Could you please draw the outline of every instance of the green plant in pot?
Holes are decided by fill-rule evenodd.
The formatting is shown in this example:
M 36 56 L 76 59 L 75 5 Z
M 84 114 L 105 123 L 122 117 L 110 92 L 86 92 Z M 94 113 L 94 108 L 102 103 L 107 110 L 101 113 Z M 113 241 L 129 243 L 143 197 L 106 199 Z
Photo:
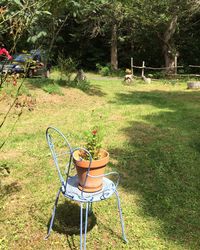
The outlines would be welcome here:
M 87 151 L 83 150 L 76 150 L 73 155 L 73 160 L 76 167 L 79 183 L 79 189 L 84 191 L 85 192 L 96 192 L 101 190 L 103 185 L 103 175 L 105 172 L 105 168 L 107 164 L 109 161 L 109 153 L 105 150 L 101 148 L 101 137 L 99 134 L 97 129 L 88 132 L 86 137 L 87 139 L 87 143 L 85 147 Z M 92 158 L 90 164 L 90 157 L 88 153 L 87 155 L 88 150 Z

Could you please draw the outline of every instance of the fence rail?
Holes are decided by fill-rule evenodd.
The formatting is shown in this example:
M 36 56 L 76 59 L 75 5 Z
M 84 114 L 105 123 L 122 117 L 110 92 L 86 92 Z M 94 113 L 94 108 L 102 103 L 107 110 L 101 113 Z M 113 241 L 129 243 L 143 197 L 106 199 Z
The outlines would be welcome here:
M 196 65 L 189 65 L 189 67 L 196 68 L 200 68 L 200 66 Z
M 142 62 L 142 66 L 137 66 L 133 64 L 133 58 L 131 58 L 131 71 L 133 76 L 133 71 L 134 67 L 136 69 L 140 69 L 142 70 L 141 75 L 143 78 L 144 76 L 144 71 L 145 69 L 154 70 L 161 70 L 174 69 L 174 73 L 169 75 L 177 75 L 177 69 L 180 68 L 184 68 L 184 66 L 178 66 L 177 63 L 177 58 L 175 58 L 175 65 L 170 67 L 151 67 L 145 66 L 145 61 Z M 198 65 L 188 65 L 188 67 L 195 68 L 200 68 L 200 66 Z M 189 75 L 194 76 L 200 76 L 200 75 L 196 74 L 187 74 L 189 77 Z
M 177 68 L 182 68 L 185 66 L 178 66 L 174 67 L 176 66 L 168 67 L 162 67 L 158 68 L 154 67 L 140 66 L 138 66 L 132 65 L 132 68 L 145 69 L 160 70 L 166 69 Z

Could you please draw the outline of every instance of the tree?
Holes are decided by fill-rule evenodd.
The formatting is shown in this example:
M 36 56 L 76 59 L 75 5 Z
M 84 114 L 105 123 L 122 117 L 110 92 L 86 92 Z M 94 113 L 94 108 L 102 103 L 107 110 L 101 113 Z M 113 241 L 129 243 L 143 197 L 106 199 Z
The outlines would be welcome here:
M 61 33 L 62 29 L 66 28 L 68 24 L 67 23 L 71 17 L 71 16 L 76 17 L 78 13 L 80 8 L 81 8 L 80 1 L 76 1 L 70 0 L 67 1 L 63 0 L 53 1 L 55 0 L 48 0 L 48 4 L 46 4 L 46 8 L 51 15 L 41 17 L 40 21 L 38 26 L 33 29 L 33 32 L 43 29 L 45 33 L 45 36 L 42 42 L 47 45 L 48 45 L 48 55 L 50 55 L 52 51 L 54 45 L 57 41 L 66 39 L 61 35 Z
M 30 0 L 24 0 L 18 1 L 20 0 L 11 1 L 13 0 L 9 0 L 2 4 L 2 6 L 3 12 L 1 13 L 0 20 L 1 36 L 6 37 L 7 37 L 10 42 L 12 45 L 12 51 L 15 51 L 17 44 L 23 36 L 25 33 L 29 33 L 30 30 L 34 27 L 36 27 L 38 22 L 41 15 L 49 15 L 50 13 L 43 9 L 46 3 L 47 2 L 39 1 L 41 0 L 36 1 Z M 43 35 L 41 32 L 39 35 Z
M 84 2 L 83 8 L 80 14 L 77 18 L 77 23 L 83 26 L 83 34 L 89 34 L 91 39 L 92 39 L 98 36 L 104 36 L 105 40 L 108 34 L 110 34 L 109 40 L 110 50 L 110 60 L 111 66 L 113 70 L 118 70 L 118 39 L 120 34 L 123 21 L 125 14 L 126 9 L 124 4 L 120 1 L 106 0 L 98 0 L 93 1 L 89 0 Z
M 167 72 L 174 72 L 174 59 L 177 54 L 177 49 L 178 45 L 175 40 L 175 35 L 178 36 L 178 31 L 181 25 L 181 19 L 185 18 L 189 19 L 199 10 L 200 4 L 198 0 L 184 0 L 180 1 L 170 0 L 164 0 L 159 2 L 155 0 L 150 1 L 148 0 L 138 0 L 135 4 L 135 9 L 134 9 L 138 16 L 138 20 L 141 24 L 143 26 L 149 29 L 153 29 L 157 34 L 162 44 L 162 49 L 164 57 L 165 62 L 165 66 L 168 68 Z

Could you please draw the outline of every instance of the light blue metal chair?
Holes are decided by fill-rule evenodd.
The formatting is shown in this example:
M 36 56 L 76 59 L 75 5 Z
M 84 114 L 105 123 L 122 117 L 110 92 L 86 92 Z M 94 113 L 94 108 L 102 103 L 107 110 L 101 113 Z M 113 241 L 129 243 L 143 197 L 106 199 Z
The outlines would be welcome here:
M 46 131 L 46 136 L 47 142 L 49 147 L 57 170 L 61 185 L 56 196 L 55 202 L 50 223 L 47 236 L 44 238 L 47 239 L 51 232 L 54 220 L 56 209 L 58 202 L 60 194 L 61 193 L 67 198 L 74 201 L 80 202 L 80 249 L 86 249 L 86 239 L 88 219 L 88 214 L 92 212 L 92 203 L 104 200 L 109 198 L 115 193 L 117 200 L 123 238 L 126 243 L 128 242 L 126 238 L 123 219 L 122 214 L 120 203 L 120 199 L 117 191 L 117 187 L 119 180 L 119 173 L 115 172 L 108 173 L 103 175 L 103 187 L 100 191 L 93 193 L 87 193 L 83 191 L 84 186 L 82 191 L 78 189 L 78 176 L 74 173 L 75 171 L 72 158 L 75 151 L 80 150 L 84 150 L 89 156 L 89 164 L 88 168 L 89 170 L 92 161 L 92 158 L 90 154 L 86 149 L 82 148 L 77 148 L 73 149 L 70 145 L 64 134 L 56 128 L 52 127 L 48 127 Z M 117 177 L 115 182 L 106 177 L 114 175 Z M 85 204 L 85 223 L 83 223 L 83 208 Z M 84 240 L 82 234 L 83 230 L 84 226 Z M 90 174 L 88 169 L 86 177 Z M 97 177 L 102 177 L 101 175 Z

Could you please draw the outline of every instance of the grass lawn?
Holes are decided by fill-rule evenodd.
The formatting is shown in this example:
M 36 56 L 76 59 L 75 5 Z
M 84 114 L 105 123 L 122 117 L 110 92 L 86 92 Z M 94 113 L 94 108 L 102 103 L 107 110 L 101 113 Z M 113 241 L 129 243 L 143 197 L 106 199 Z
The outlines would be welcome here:
M 94 249 L 176 249 L 181 250 L 200 249 L 200 90 L 186 90 L 186 82 L 177 81 L 153 82 L 148 85 L 138 80 L 130 85 L 123 85 L 121 79 L 104 77 L 93 74 L 87 74 L 87 78 L 90 83 L 87 89 L 83 89 L 72 87 L 60 86 L 54 72 L 51 80 L 31 79 L 26 79 L 21 89 L 28 97 L 21 96 L 8 116 L 0 131 L 0 142 L 4 142 L 11 130 L 12 132 L 0 152 L 0 249 L 79 249 L 79 205 L 61 197 L 59 203 L 52 233 L 48 241 L 44 240 L 59 182 L 49 152 L 45 138 L 45 130 L 50 125 L 56 126 L 67 135 L 73 146 L 82 145 L 83 141 L 84 131 L 99 125 L 104 135 L 102 144 L 109 151 L 111 159 L 108 168 L 120 172 L 121 178 L 119 188 L 127 236 L 129 244 L 124 244 L 121 238 L 121 230 L 115 197 L 94 205 L 94 215 L 90 217 L 87 238 L 87 249 Z M 1 122 L 13 99 L 14 92 L 18 87 L 6 86 L 0 90 L 0 120 Z M 56 94 L 49 94 L 52 85 Z

